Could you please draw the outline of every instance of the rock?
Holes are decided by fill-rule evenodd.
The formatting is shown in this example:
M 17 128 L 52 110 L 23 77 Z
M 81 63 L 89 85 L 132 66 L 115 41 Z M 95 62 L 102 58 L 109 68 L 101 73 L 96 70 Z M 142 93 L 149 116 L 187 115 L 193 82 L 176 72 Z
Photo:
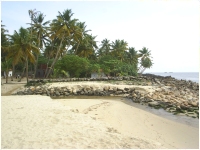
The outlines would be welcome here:
M 154 102 L 148 102 L 148 105 L 152 107 L 160 105 L 157 101 L 152 101 Z
M 156 88 L 156 92 L 162 92 L 162 88 L 158 88 L 157 90 Z
M 175 91 L 173 92 L 176 97 L 180 96 L 180 92 L 179 91 Z
M 186 110 L 188 109 L 188 107 L 182 104 L 180 106 L 181 109 Z
M 183 91 L 180 92 L 181 95 L 185 95 L 185 92 Z
M 56 96 L 60 96 L 60 93 L 57 91 L 55 92 Z
M 125 91 L 130 91 L 129 88 L 124 88 Z
M 30 87 L 30 89 L 33 93 L 35 91 L 35 87 Z
M 196 102 L 191 101 L 190 103 L 189 101 L 189 104 L 195 107 L 198 107 L 198 103 Z
M 103 89 L 105 90 L 103 91 L 108 91 L 109 90 L 109 86 L 105 86 Z
M 197 114 L 194 112 L 187 112 L 186 115 L 193 118 L 197 118 Z
M 71 95 L 67 92 L 64 92 L 65 97 L 66 96 L 67 96 Z

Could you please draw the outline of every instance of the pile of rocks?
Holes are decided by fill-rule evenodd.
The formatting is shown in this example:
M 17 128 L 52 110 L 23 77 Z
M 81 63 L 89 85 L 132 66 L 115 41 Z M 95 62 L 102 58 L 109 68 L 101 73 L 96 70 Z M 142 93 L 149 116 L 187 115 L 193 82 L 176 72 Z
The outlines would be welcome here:
M 93 86 L 85 85 L 78 85 L 59 87 L 52 87 L 48 85 L 42 85 L 38 86 L 31 86 L 24 89 L 26 90 L 22 91 L 19 91 L 15 94 L 20 95 L 45 95 L 53 97 L 57 97 L 74 96 L 82 95 L 89 96 L 128 96 L 130 91 L 132 91 L 135 89 L 122 88 L 114 86 L 97 86 L 91 85 Z
M 38 86 L 32 86 L 25 88 L 25 90 L 15 93 L 18 95 L 45 95 L 53 97 L 63 98 L 67 96 L 76 96 L 80 95 L 89 96 L 120 96 L 128 98 L 132 100 L 133 102 L 148 105 L 157 109 L 162 108 L 166 110 L 175 114 L 185 115 L 190 116 L 195 118 L 199 116 L 199 96 L 196 90 L 187 88 L 188 87 L 180 88 L 168 86 L 155 86 L 151 88 L 155 89 L 150 92 L 141 86 L 139 87 L 132 87 L 126 86 L 128 87 L 123 88 L 119 85 L 112 85 L 114 86 L 108 85 L 101 86 L 87 85 L 75 85 L 59 87 L 54 87 L 49 84 L 45 84 Z
M 130 94 L 128 97 L 128 98 L 132 99 L 133 102 L 144 104 L 148 104 L 148 105 L 157 109 L 162 108 L 169 112 L 171 112 L 175 114 L 184 115 L 190 116 L 195 118 L 198 117 L 199 119 L 199 95 L 195 93 L 191 90 L 187 88 L 185 90 L 181 90 L 181 91 L 174 87 L 175 88 L 167 87 L 159 87 L 154 91 L 156 92 L 148 93 L 144 93 L 139 92 Z
M 68 82 L 85 81 L 122 81 L 126 82 L 127 80 L 127 84 L 141 85 L 146 86 L 146 85 L 151 86 L 151 85 L 156 86 L 156 85 L 169 86 L 180 88 L 188 88 L 199 91 L 199 84 L 195 82 L 183 80 L 178 80 L 170 76 L 164 77 L 151 74 L 144 74 L 144 75 L 137 77 L 132 76 L 118 77 L 111 77 L 93 78 L 73 78 L 47 79 L 34 79 L 29 81 L 29 85 L 36 85 L 46 83 L 64 82 Z M 131 82 L 128 82 L 129 81 Z

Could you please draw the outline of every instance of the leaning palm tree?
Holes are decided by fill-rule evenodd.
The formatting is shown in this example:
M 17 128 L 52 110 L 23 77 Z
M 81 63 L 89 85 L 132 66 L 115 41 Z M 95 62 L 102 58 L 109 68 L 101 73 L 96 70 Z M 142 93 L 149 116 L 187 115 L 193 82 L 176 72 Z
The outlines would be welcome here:
M 153 64 L 151 59 L 149 57 L 145 57 L 147 58 L 142 59 L 141 64 L 143 68 L 140 73 L 142 74 L 146 69 L 147 68 L 151 68 Z
M 33 33 L 36 37 L 36 41 L 39 49 L 41 50 L 44 47 L 42 46 L 47 44 L 45 44 L 48 39 L 47 38 L 47 31 L 48 27 L 46 25 L 50 23 L 50 21 L 48 21 L 44 22 L 45 15 L 44 17 L 43 13 L 38 13 L 33 17 L 30 19 L 34 22 L 30 24 L 31 26 L 31 32 L 33 32 Z M 36 74 L 38 62 L 38 56 L 40 55 L 36 54 L 35 53 L 36 59 L 36 61 L 34 67 L 34 77 L 33 77 L 34 79 Z
M 14 60 L 16 63 L 20 61 L 21 60 L 25 60 L 26 68 L 26 72 L 27 84 L 28 82 L 28 61 L 31 60 L 29 61 L 33 63 L 35 62 L 35 58 L 32 52 L 39 53 L 39 49 L 29 41 L 32 41 L 30 34 L 28 30 L 21 27 L 18 33 L 15 29 L 13 36 L 12 34 L 11 39 L 12 44 L 9 48 L 9 50 L 10 52 L 8 57 L 10 58 L 14 58 Z
M 140 54 L 139 53 L 139 57 L 143 58 L 148 57 L 151 55 L 151 51 L 149 50 L 147 49 L 149 48 L 143 47 L 142 50 L 139 50 Z
M 141 73 L 143 73 L 146 68 L 149 68 L 153 65 L 151 57 L 151 51 L 149 50 L 147 49 L 149 48 L 143 47 L 142 50 L 139 50 L 140 54 L 139 55 L 140 59 L 141 57 L 140 62 L 140 67 L 138 68 L 138 72 Z
M 51 34 L 50 39 L 53 41 L 57 40 L 59 41 L 59 45 L 58 45 L 55 58 L 52 63 L 50 69 L 49 69 L 46 77 L 50 77 L 49 76 L 51 72 L 54 67 L 55 64 L 59 58 L 61 53 L 63 51 L 63 47 L 66 52 L 71 45 L 72 41 L 78 41 L 82 35 L 82 34 L 79 27 L 75 25 L 77 24 L 75 23 L 79 20 L 77 19 L 72 19 L 73 14 L 71 10 L 69 9 L 70 10 L 66 10 L 62 13 L 59 12 L 59 14 L 57 17 L 57 19 L 54 19 L 50 25 Z

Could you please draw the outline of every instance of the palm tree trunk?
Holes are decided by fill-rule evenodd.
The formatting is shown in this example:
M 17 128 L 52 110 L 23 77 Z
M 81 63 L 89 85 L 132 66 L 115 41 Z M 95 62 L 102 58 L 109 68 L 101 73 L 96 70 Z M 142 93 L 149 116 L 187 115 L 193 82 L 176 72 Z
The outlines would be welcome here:
M 76 54 L 77 52 L 77 50 L 79 46 L 80 42 L 78 42 L 78 44 L 74 53 Z
M 37 74 L 38 61 L 38 54 L 36 54 L 36 61 L 34 67 L 34 73 L 33 77 L 35 80 L 36 72 Z
M 27 85 L 29 80 L 28 79 L 28 58 L 26 58 L 26 73 L 27 83 Z
M 142 68 L 142 65 L 140 65 L 139 69 L 137 70 L 138 74 Z
M 54 66 L 58 59 L 59 54 L 61 49 L 62 43 L 64 39 L 64 35 L 61 40 L 61 42 L 59 46 L 58 50 L 56 54 L 56 56 L 51 65 L 50 69 L 49 69 L 46 77 L 48 78 L 50 74 L 51 70 L 53 70 Z
M 8 83 L 8 67 L 6 71 L 5 70 L 6 74 L 6 83 Z
M 21 78 L 24 77 L 25 72 L 24 74 L 26 67 L 26 63 L 23 69 L 23 71 L 21 75 Z
M 13 81 L 13 79 L 15 72 L 15 65 L 12 65 L 12 72 L 11 81 Z
M 143 73 L 146 69 L 145 67 L 141 72 L 142 75 Z

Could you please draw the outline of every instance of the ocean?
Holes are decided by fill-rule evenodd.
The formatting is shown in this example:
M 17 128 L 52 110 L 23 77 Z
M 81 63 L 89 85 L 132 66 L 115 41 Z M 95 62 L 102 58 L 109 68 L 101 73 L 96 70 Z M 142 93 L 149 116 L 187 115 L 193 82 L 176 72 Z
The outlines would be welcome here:
M 159 72 L 148 72 L 148 73 L 156 75 L 165 76 L 170 76 L 180 80 L 182 79 L 185 80 L 191 80 L 191 81 L 199 83 L 199 72 L 165 72 L 167 73 L 161 72 L 163 73 Z

